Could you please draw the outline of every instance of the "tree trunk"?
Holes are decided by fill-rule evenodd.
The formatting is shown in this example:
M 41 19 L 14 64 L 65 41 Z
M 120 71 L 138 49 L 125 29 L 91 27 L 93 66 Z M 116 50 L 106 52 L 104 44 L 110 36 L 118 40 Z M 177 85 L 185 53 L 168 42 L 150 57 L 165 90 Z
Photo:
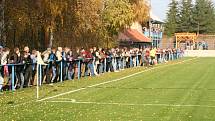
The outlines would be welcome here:
M 5 9 L 4 4 L 5 6 L 5 0 L 0 0 L 0 45 L 4 45 L 6 42 L 5 27 L 5 16 L 4 18 L 5 14 Z

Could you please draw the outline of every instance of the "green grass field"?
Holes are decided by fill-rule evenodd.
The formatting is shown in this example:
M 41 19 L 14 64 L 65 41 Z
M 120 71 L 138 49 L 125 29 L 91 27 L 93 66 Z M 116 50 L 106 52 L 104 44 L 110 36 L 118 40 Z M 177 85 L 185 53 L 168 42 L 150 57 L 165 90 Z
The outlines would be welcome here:
M 35 87 L 14 92 L 3 92 L 0 96 L 1 101 L 0 120 L 5 121 L 51 121 L 215 121 L 215 58 L 187 58 L 175 61 L 164 64 L 158 65 L 152 68 L 146 69 L 142 67 L 127 69 L 118 73 L 107 73 L 101 76 L 93 78 L 88 77 L 84 78 L 79 81 L 66 81 L 62 83 L 58 83 L 53 86 L 46 85 L 40 88 L 40 100 L 36 101 L 36 89 Z

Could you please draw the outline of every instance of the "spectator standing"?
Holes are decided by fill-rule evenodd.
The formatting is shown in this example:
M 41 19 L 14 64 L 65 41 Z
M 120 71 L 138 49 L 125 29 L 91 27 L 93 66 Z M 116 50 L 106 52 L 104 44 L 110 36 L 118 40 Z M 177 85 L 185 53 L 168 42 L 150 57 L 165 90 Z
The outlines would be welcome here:
M 1 61 L 1 65 L 3 65 L 2 68 L 3 66 L 2 70 L 4 81 L 3 83 L 7 85 L 10 85 L 9 78 L 8 80 L 9 76 L 9 72 L 8 67 L 6 64 L 8 63 L 8 60 L 10 52 L 9 48 L 4 48 L 2 52 Z
M 150 61 L 150 50 L 151 49 L 147 48 L 143 51 L 145 51 L 144 57 L 145 67 L 149 67 Z
M 47 80 L 48 78 L 48 83 L 52 82 L 51 83 L 55 82 L 57 74 L 57 68 L 56 70 L 57 65 L 56 60 L 57 62 L 56 49 L 57 48 L 52 48 L 51 55 L 50 53 L 49 60 L 49 70 L 51 70 L 52 74 L 52 78 L 50 75 L 48 71 L 48 73 Z M 51 77 L 51 81 L 50 78 L 50 76 Z
M 70 80 L 74 79 L 74 71 L 75 73 L 74 68 L 75 70 L 74 64 L 74 60 L 73 51 L 71 50 L 67 52 L 66 55 L 67 65 L 68 69 L 67 73 L 68 71 L 67 76 L 68 74 L 67 78 L 68 76 L 68 80 Z
M 82 77 L 87 76 L 85 74 L 87 73 L 85 73 L 87 69 L 88 61 L 86 57 L 87 53 L 87 52 L 83 47 L 80 52 L 80 54 L 79 58 L 81 61 L 81 75 Z
M 14 64 L 20 64 L 15 66 L 15 69 L 16 81 L 17 79 L 16 83 L 15 88 L 20 88 L 22 89 L 24 85 L 24 71 L 23 58 L 24 58 L 19 49 L 20 48 L 15 47 L 17 48 L 14 48 L 14 52 L 13 57 L 14 55 Z
M 113 47 L 111 50 L 112 56 L 112 62 L 113 70 L 114 72 L 118 72 L 117 69 L 117 59 L 116 61 L 117 55 L 116 51 Z
M 99 50 L 95 47 L 94 46 L 92 54 L 93 56 L 93 60 L 94 70 L 94 74 L 97 75 L 98 75 L 99 71 L 98 73 L 99 63 L 99 59 L 101 58 L 99 52 Z
M 110 72 L 109 71 L 113 72 L 112 59 L 112 53 L 110 49 L 107 49 L 106 52 L 106 72 Z
M 105 73 L 104 72 L 105 59 L 106 57 L 105 52 L 103 48 L 99 48 L 99 56 L 100 54 L 99 63 L 99 72 L 98 70 L 99 74 Z
M 85 76 L 89 75 L 88 74 L 88 70 L 90 70 L 90 76 L 95 76 L 95 70 L 94 65 L 93 61 L 94 63 L 93 59 L 94 61 L 93 53 L 93 49 L 90 49 L 90 52 L 86 51 L 86 58 L 88 58 L 84 61 L 87 61 L 87 67 L 84 69 L 86 69 L 85 72 Z
M 49 66 L 50 68 L 49 61 L 49 57 L 51 53 L 51 48 L 47 48 L 47 50 L 45 50 L 42 54 L 43 62 L 47 64 L 48 65 L 42 65 L 43 73 L 42 71 L 43 76 L 42 74 L 43 81 L 46 80 L 47 85 L 49 82 L 47 78 L 50 78 L 48 77 L 49 75 Z
M 24 52 L 23 61 L 25 65 L 24 72 L 25 72 L 24 77 L 24 88 L 28 87 L 29 85 L 29 83 L 32 78 L 32 62 L 31 55 L 29 51 L 29 47 L 26 46 L 24 49 Z
M 126 68 L 129 68 L 130 66 L 130 57 L 131 55 L 128 49 L 126 47 L 125 50 L 125 56 Z
M 74 62 L 74 78 L 78 78 L 79 77 L 77 76 L 81 76 L 81 72 L 80 72 L 80 75 L 78 75 L 78 71 L 80 68 L 80 71 L 81 71 L 81 67 L 79 68 L 78 67 L 79 61 L 80 63 L 80 67 L 82 62 L 83 62 L 83 58 L 81 56 L 80 50 L 81 49 L 77 48 L 72 50 L 73 54 Z
M 151 65 L 155 65 L 156 61 L 155 63 L 156 59 L 156 48 L 154 47 L 155 48 L 151 48 L 150 53 L 151 61 Z
M 31 58 L 32 62 L 32 78 L 31 83 L 32 85 L 36 85 L 37 83 L 37 77 L 36 73 L 37 69 L 37 54 L 38 54 L 36 50 L 34 50 L 36 49 L 32 50 Z

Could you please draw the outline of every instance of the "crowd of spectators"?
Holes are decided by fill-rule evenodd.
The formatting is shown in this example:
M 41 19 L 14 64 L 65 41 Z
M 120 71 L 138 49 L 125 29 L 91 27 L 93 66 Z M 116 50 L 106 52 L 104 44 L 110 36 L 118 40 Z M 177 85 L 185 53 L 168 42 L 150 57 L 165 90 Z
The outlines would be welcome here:
M 1 45 L 0 48 L 0 90 L 10 90 L 12 86 L 12 65 L 14 65 L 15 76 L 15 80 L 14 85 L 15 89 L 26 88 L 37 84 L 36 78 L 38 78 L 37 73 L 37 64 L 38 58 L 41 58 L 46 65 L 41 65 L 42 71 L 42 84 L 50 84 L 57 83 L 60 79 L 65 80 L 73 80 L 79 78 L 77 77 L 96 76 L 101 75 L 106 72 L 118 72 L 123 69 L 133 67 L 140 66 L 144 66 L 147 68 L 156 64 L 165 62 L 179 58 L 183 56 L 183 50 L 179 49 L 174 49 L 169 48 L 165 49 L 146 47 L 148 48 L 130 48 L 132 49 L 124 48 L 116 48 L 106 49 L 94 47 L 87 50 L 84 48 L 78 48 L 74 49 L 66 47 L 49 48 L 41 53 L 34 49 L 30 51 L 29 47 L 25 46 L 23 50 L 21 50 L 17 47 L 12 50 L 6 47 L 4 49 Z

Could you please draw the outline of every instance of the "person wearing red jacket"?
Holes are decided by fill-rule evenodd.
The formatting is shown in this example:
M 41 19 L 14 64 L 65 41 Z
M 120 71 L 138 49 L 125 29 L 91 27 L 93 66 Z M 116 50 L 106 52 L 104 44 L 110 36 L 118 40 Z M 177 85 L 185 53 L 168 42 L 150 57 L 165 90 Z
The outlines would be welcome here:
M 81 76 L 84 77 L 85 76 L 85 72 L 87 63 L 85 59 L 87 54 L 86 50 L 83 48 L 81 48 L 80 52 L 80 56 L 77 58 L 81 59 Z
M 89 53 L 89 51 L 84 51 L 86 52 L 85 55 L 86 53 L 85 60 L 86 65 L 85 68 L 86 66 L 85 71 L 85 76 L 88 76 L 89 75 L 88 70 L 90 70 L 90 74 L 91 76 L 95 76 L 95 73 L 93 61 L 94 60 L 93 51 L 91 48 Z

